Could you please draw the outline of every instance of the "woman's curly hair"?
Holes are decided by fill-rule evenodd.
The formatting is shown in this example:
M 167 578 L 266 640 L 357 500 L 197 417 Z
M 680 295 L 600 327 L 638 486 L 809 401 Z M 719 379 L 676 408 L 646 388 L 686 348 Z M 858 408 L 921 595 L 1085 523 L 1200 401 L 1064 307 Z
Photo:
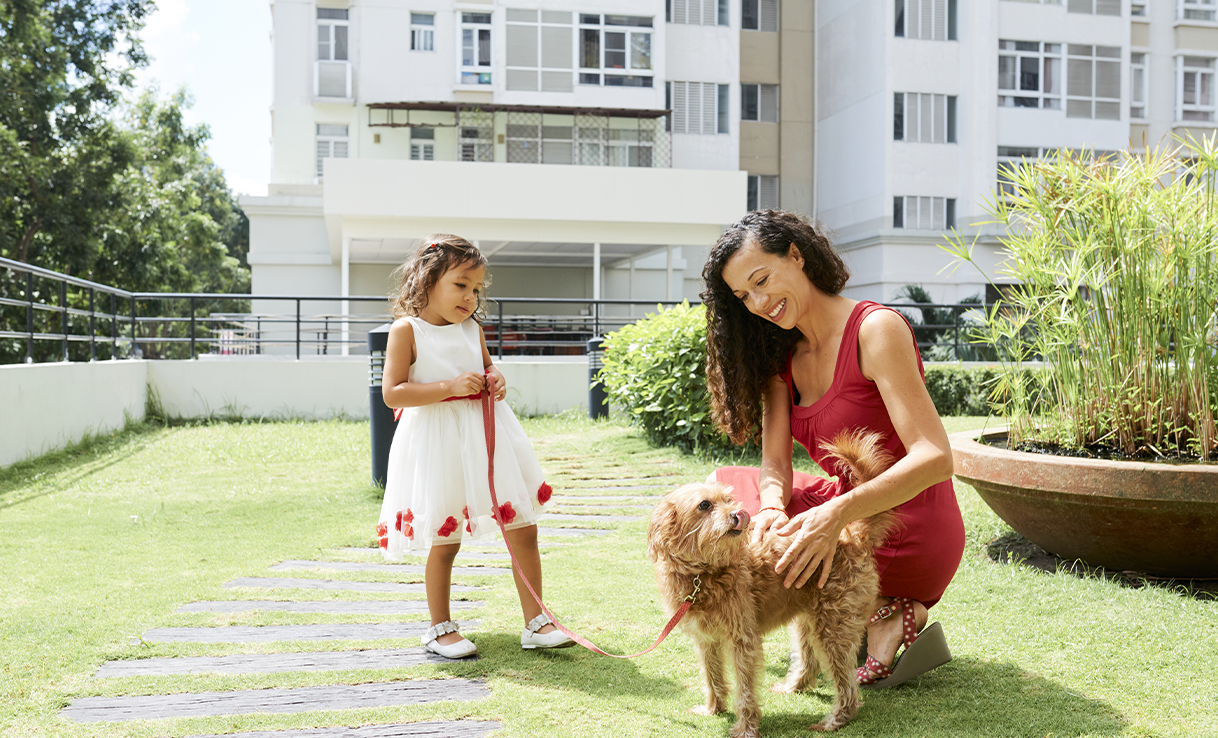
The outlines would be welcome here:
M 849 271 L 826 237 L 804 217 L 786 211 L 762 210 L 749 213 L 723 233 L 711 250 L 703 269 L 704 290 L 700 295 L 706 308 L 707 326 L 707 377 L 714 423 L 738 445 L 761 438 L 762 397 L 770 379 L 784 370 L 789 353 L 801 336 L 797 329 L 785 330 L 750 312 L 723 279 L 722 272 L 729 259 L 749 242 L 756 242 L 765 253 L 786 256 L 792 244 L 798 248 L 804 259 L 803 271 L 814 285 L 827 294 L 839 294 L 849 277 Z
M 390 297 L 391 311 L 395 319 L 407 316 L 417 316 L 423 308 L 427 306 L 430 292 L 442 275 L 450 269 L 461 266 L 487 267 L 487 259 L 475 246 L 465 239 L 451 234 L 433 234 L 426 237 L 413 256 L 393 272 L 392 277 L 397 285 Z M 480 324 L 486 316 L 486 289 L 490 282 L 489 274 L 484 279 L 472 317 Z

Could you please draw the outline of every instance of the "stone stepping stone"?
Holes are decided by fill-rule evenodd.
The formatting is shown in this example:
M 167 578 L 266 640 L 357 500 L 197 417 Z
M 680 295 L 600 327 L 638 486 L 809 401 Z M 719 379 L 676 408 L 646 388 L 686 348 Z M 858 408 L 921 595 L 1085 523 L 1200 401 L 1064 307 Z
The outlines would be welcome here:
M 259 577 L 241 577 L 223 585 L 225 589 L 245 588 L 285 588 L 377 592 L 406 593 L 425 594 L 425 587 L 423 583 L 367 582 L 315 579 Z M 452 591 L 478 591 L 486 588 L 453 584 Z
M 573 505 L 602 506 L 611 507 L 652 506 L 662 498 L 660 495 L 644 496 L 602 495 L 556 495 L 551 499 L 558 504 Z
M 635 522 L 645 519 L 641 516 L 615 515 L 591 514 L 557 513 L 546 513 L 541 516 L 541 520 L 575 520 L 589 522 Z
M 663 484 L 647 485 L 629 485 L 611 486 L 567 487 L 565 491 L 570 492 L 587 491 L 591 492 L 610 491 L 649 490 L 670 487 L 668 483 Z
M 455 700 L 467 701 L 486 698 L 491 693 L 482 681 L 454 678 L 354 685 L 336 685 L 283 689 L 270 689 L 166 695 L 114 697 L 88 697 L 75 700 L 59 714 L 75 722 L 127 721 L 259 713 L 295 713 L 328 710 L 362 709 Z
M 354 601 L 301 601 L 291 602 L 263 600 L 259 601 L 207 601 L 190 603 L 179 608 L 177 613 L 210 612 L 246 612 L 257 611 L 344 614 L 412 614 L 428 612 L 426 600 Z M 484 602 L 450 600 L 450 609 L 469 609 L 483 606 Z
M 371 725 L 356 727 L 343 727 L 300 729 L 281 731 L 264 731 L 217 735 L 193 736 L 188 738 L 481 738 L 491 731 L 500 729 L 502 724 L 492 721 L 461 720 L 457 721 L 434 721 L 400 724 Z
M 425 566 L 410 564 L 386 564 L 351 562 L 290 560 L 270 567 L 270 570 L 278 571 L 298 569 L 360 571 L 369 571 L 393 573 L 425 574 Z M 509 569 L 494 567 L 453 567 L 452 573 L 459 575 L 500 575 L 509 573 Z
M 302 625 L 260 626 L 186 627 L 156 628 L 148 630 L 141 639 L 148 642 L 239 643 L 314 640 L 365 640 L 398 639 L 423 636 L 429 626 L 428 622 L 404 622 L 400 623 L 333 623 Z M 468 631 L 477 627 L 477 621 L 460 621 L 461 630 Z
M 616 531 L 611 530 L 588 528 L 539 528 L 539 535 L 544 535 L 564 537 L 593 535 L 594 536 L 610 535 Z
M 406 649 L 387 649 L 352 651 L 256 654 L 245 654 L 217 657 L 191 657 L 139 659 L 110 661 L 102 665 L 95 674 L 95 678 L 114 678 L 140 676 L 158 676 L 206 673 L 240 674 L 367 669 L 391 669 L 411 667 L 429 663 L 452 663 L 448 660 L 421 647 Z

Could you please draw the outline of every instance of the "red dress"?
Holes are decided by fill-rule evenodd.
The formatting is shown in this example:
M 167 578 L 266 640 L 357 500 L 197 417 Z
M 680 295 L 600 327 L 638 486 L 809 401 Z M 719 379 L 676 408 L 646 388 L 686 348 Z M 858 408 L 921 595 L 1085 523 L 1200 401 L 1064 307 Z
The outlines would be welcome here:
M 950 478 L 928 488 L 895 509 L 901 521 L 884 546 L 876 550 L 876 561 L 881 579 L 880 592 L 885 597 L 908 597 L 921 602 L 928 608 L 937 603 L 957 570 L 964 549 L 965 529 Z M 858 332 L 864 318 L 876 310 L 887 309 L 875 302 L 858 302 L 848 320 L 839 349 L 832 385 L 823 397 L 808 407 L 799 407 L 788 356 L 787 367 L 782 375 L 791 396 L 791 435 L 804 446 L 822 468 L 832 469 L 819 445 L 843 430 L 863 428 L 882 433 L 885 448 L 897 459 L 907 455 L 875 383 L 863 377 L 858 360 Z M 841 488 L 844 482 L 795 472 L 791 500 L 787 507 L 788 515 L 793 516 L 848 490 Z M 716 480 L 733 487 L 736 500 L 754 516 L 759 508 L 759 469 L 751 467 L 724 467 L 716 471 Z M 919 356 L 919 372 L 925 373 Z

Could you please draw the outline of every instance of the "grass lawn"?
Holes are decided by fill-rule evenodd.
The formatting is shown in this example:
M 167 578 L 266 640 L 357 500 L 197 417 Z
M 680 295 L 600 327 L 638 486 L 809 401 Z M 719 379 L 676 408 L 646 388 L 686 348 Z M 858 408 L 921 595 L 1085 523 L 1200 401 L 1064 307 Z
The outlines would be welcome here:
M 161 627 L 424 620 L 424 616 L 325 615 L 272 612 L 179 614 L 176 608 L 192 601 L 232 599 L 396 599 L 388 593 L 222 590 L 235 577 L 278 575 L 267 568 L 287 559 L 378 561 L 378 554 L 345 549 L 371 547 L 381 496 L 369 479 L 367 423 L 331 422 L 140 427 L 0 472 L 0 736 L 168 736 L 453 718 L 498 719 L 502 736 L 725 736 L 734 716 L 698 717 L 686 712 L 701 700 L 698 671 L 689 640 L 679 632 L 651 654 L 631 661 L 603 658 L 583 649 L 524 653 L 518 646 L 520 615 L 514 590 L 504 577 L 456 576 L 455 582 L 491 586 L 464 598 L 485 600 L 485 607 L 453 614 L 481 622 L 473 636 L 483 656 L 479 661 L 383 670 L 236 675 L 213 674 L 97 679 L 95 670 L 106 660 L 417 646 L 417 640 L 211 644 L 142 642 L 140 634 Z M 1043 572 L 997 555 L 991 543 L 1011 533 L 967 486 L 957 484 L 969 541 L 958 575 L 932 616 L 943 623 L 956 660 L 901 689 L 865 694 L 864 708 L 843 735 L 902 737 L 1218 736 L 1218 678 L 1209 668 L 1218 651 L 1218 601 L 1177 588 L 1131 586 L 1097 576 Z M 452 676 L 484 679 L 492 692 L 487 700 L 347 711 L 78 724 L 59 717 L 59 710 L 75 698 L 357 683 Z M 543 549 L 546 601 L 566 623 L 610 652 L 632 653 L 649 645 L 664 622 L 645 548 L 645 522 L 618 524 L 613 535 L 570 539 Z M 524 421 L 556 494 L 598 479 L 671 475 L 674 484 L 704 478 L 717 461 L 649 447 L 630 427 L 566 415 Z M 762 730 L 768 736 L 802 736 L 832 702 L 827 688 L 796 696 L 764 695 Z M 421 582 L 411 574 L 298 570 L 282 576 Z M 786 637 L 780 631 L 767 638 L 766 683 L 786 673 Z M 984 418 L 948 418 L 949 432 L 981 426 Z

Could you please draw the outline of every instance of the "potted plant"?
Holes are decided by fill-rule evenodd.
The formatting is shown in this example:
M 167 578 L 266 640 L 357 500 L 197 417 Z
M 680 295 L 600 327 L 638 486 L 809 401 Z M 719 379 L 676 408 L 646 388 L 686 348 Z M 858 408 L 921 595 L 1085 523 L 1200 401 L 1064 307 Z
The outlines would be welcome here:
M 1218 577 L 1218 467 L 1209 464 L 1218 450 L 1215 409 L 1218 404 L 1218 208 L 1218 152 L 1212 139 L 1107 159 L 1065 152 L 1003 172 L 1011 186 L 986 207 L 1006 230 L 999 276 L 1010 280 L 973 335 L 997 350 L 1001 369 L 990 396 L 1008 427 L 978 440 L 976 432 L 952 437 L 957 474 L 1018 532 L 1052 553 L 1109 568 L 1176 577 Z M 960 263 L 977 265 L 970 246 L 957 233 L 944 248 Z

